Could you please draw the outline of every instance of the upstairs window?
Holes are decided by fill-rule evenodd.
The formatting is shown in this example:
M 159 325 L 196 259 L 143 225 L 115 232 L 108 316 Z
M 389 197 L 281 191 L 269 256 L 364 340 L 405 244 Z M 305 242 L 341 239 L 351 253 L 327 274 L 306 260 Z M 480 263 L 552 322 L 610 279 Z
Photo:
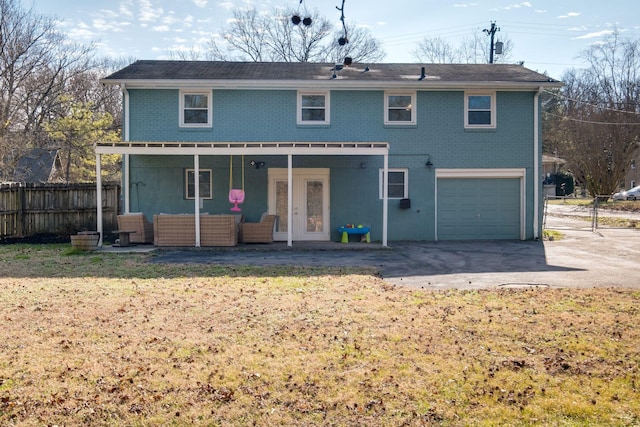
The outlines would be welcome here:
M 388 169 L 388 180 L 387 184 L 388 190 L 388 199 L 399 199 L 408 198 L 408 169 Z M 383 179 L 384 169 L 379 169 L 379 198 L 383 200 Z
M 399 93 L 387 92 L 385 95 L 385 118 L 384 123 L 387 125 L 413 125 L 416 121 L 415 117 L 416 103 L 416 98 L 415 93 Z
M 297 120 L 298 124 L 330 124 L 330 111 L 329 106 L 330 101 L 329 92 L 315 92 L 311 93 L 307 92 L 298 92 L 298 115 Z
M 496 128 L 495 97 L 495 93 L 465 93 L 465 128 Z
M 212 127 L 212 97 L 211 92 L 187 91 L 180 91 L 180 127 Z

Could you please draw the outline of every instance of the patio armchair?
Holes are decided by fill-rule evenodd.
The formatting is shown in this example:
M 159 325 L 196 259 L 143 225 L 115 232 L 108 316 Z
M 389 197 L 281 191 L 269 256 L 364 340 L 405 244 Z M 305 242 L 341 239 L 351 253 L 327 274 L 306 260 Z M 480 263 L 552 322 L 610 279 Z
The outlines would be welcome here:
M 118 230 L 136 231 L 130 234 L 130 243 L 154 243 L 154 233 L 153 224 L 147 220 L 146 216 L 140 212 L 138 213 L 130 213 L 117 216 Z
M 277 216 L 264 213 L 261 218 L 260 222 L 256 223 L 245 222 L 241 222 L 239 226 L 239 241 L 243 243 L 268 243 L 273 242 L 273 235 L 276 217 Z

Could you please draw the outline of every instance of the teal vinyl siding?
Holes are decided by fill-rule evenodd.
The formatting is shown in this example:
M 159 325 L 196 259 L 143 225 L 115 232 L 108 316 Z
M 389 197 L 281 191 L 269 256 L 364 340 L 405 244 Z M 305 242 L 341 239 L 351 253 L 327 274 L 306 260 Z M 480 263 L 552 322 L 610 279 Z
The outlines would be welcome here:
M 390 143 L 389 168 L 408 168 L 410 209 L 400 209 L 398 200 L 389 201 L 388 235 L 390 240 L 433 240 L 436 236 L 435 170 L 442 168 L 521 168 L 526 170 L 526 238 L 532 238 L 533 204 L 533 92 L 496 92 L 496 129 L 464 129 L 464 91 L 417 91 L 416 125 L 406 127 L 384 126 L 384 90 L 331 91 L 330 125 L 297 125 L 297 90 L 213 90 L 213 119 L 211 128 L 179 128 L 179 90 L 130 89 L 130 139 L 134 141 L 366 141 Z M 364 223 L 372 225 L 372 240 L 380 240 L 382 236 L 382 201 L 378 197 L 378 172 L 382 165 L 382 156 L 293 156 L 294 168 L 331 168 L 330 221 L 334 229 L 345 223 Z M 194 202 L 183 198 L 183 169 L 193 167 L 193 156 L 131 156 L 131 185 L 131 211 L 145 211 L 149 217 L 154 213 L 193 212 Z M 267 209 L 268 193 L 267 172 L 270 167 L 287 167 L 286 156 L 245 157 L 246 162 L 252 159 L 266 162 L 266 168 L 245 168 L 246 201 L 241 206 L 246 217 L 255 221 Z M 200 156 L 200 168 L 213 169 L 213 199 L 204 201 L 203 212 L 227 213 L 232 205 L 228 202 L 229 180 L 229 156 Z M 428 154 L 433 164 L 433 169 L 424 167 Z M 519 238 L 519 231 L 515 237 L 510 228 L 504 238 Z M 338 240 L 337 230 L 332 230 L 331 239 Z M 240 174 L 237 162 L 233 173 Z M 451 217 L 461 222 L 463 215 Z

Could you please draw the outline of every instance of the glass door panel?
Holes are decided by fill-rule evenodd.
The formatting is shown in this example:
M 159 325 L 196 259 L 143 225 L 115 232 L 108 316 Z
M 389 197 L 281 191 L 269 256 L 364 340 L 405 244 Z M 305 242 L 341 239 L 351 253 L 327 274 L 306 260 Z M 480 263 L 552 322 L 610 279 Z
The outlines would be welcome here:
M 315 180 L 308 180 L 306 183 L 306 232 L 312 233 L 323 232 L 324 197 L 323 188 L 323 181 Z
M 275 184 L 276 184 L 276 214 L 278 218 L 276 228 L 276 232 L 280 232 L 285 233 L 288 231 L 288 184 L 286 180 L 277 180 Z

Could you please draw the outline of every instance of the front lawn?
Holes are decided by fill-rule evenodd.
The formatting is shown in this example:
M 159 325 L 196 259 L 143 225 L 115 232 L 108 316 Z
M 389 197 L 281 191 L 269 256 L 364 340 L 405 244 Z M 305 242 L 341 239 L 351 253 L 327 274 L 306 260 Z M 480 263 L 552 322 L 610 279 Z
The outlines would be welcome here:
M 94 254 L 63 256 L 69 245 L 0 245 L 0 426 L 79 425 L 143 426 L 170 425 L 442 426 L 552 425 L 557 426 L 630 426 L 640 424 L 640 290 L 627 289 L 498 289 L 482 291 L 426 291 L 391 286 L 368 270 L 291 267 L 232 267 L 148 264 L 146 255 Z

